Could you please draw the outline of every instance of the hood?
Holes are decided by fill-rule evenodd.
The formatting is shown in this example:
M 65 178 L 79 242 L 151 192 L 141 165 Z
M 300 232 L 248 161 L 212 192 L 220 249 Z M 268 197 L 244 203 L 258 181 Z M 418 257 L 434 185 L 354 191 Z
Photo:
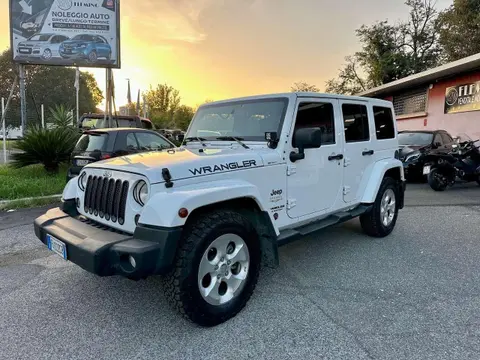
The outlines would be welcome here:
M 49 43 L 49 41 L 31 41 L 25 40 L 27 41 L 23 41 L 18 45 L 28 45 L 32 46 L 39 45 L 43 45 Z
M 253 150 L 249 149 L 232 149 L 204 148 L 202 152 L 198 149 L 177 148 L 169 150 L 142 153 L 114 158 L 93 163 L 85 167 L 85 169 L 92 168 L 108 169 L 112 170 L 129 172 L 141 174 L 147 177 L 151 183 L 163 182 L 162 169 L 168 168 L 173 181 L 193 177 L 201 177 L 224 172 L 229 172 L 249 168 L 260 167 L 264 165 L 262 157 L 257 149 Z
M 402 158 L 414 152 L 419 150 L 423 150 L 427 148 L 429 146 L 417 145 L 400 145 L 400 157 Z

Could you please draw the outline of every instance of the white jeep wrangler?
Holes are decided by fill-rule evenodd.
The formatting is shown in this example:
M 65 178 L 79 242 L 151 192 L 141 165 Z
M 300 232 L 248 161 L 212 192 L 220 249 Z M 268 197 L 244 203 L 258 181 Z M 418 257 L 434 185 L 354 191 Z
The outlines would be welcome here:
M 312 93 L 288 93 L 243 98 L 206 104 L 199 108 L 186 133 L 183 145 L 177 149 L 131 155 L 94 163 L 85 167 L 79 176 L 69 181 L 63 193 L 62 206 L 51 210 L 35 220 L 35 234 L 49 249 L 86 270 L 100 276 L 120 275 L 137 280 L 152 275 L 164 275 L 166 293 L 178 310 L 192 321 L 203 326 L 213 326 L 232 318 L 246 305 L 256 285 L 261 265 L 272 267 L 278 266 L 278 247 L 295 238 L 359 216 L 362 229 L 371 236 L 384 237 L 391 233 L 395 225 L 399 209 L 403 208 L 405 185 L 403 168 L 399 156 L 396 124 L 392 104 L 383 100 Z

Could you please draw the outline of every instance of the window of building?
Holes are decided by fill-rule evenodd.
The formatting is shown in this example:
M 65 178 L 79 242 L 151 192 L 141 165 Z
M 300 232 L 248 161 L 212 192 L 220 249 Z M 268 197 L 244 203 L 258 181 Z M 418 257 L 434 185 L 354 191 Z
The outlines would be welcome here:
M 302 128 L 319 127 L 322 131 L 322 145 L 327 145 L 336 143 L 335 142 L 334 109 L 332 103 L 320 102 L 303 102 L 299 104 L 295 127 L 295 131 Z M 296 147 L 294 143 L 292 145 Z
M 369 127 L 367 109 L 366 105 L 348 104 L 343 104 L 342 109 L 344 122 L 345 134 L 345 139 L 347 143 L 355 142 L 368 141 L 370 137 L 369 134 Z
M 425 112 L 427 111 L 427 91 L 426 87 L 421 89 L 399 95 L 393 97 L 393 101 L 395 113 L 397 116 L 406 115 Z
M 376 132 L 376 136 L 378 140 L 391 139 L 395 137 L 394 121 L 391 109 L 390 108 L 374 106 L 373 108 L 375 124 Z

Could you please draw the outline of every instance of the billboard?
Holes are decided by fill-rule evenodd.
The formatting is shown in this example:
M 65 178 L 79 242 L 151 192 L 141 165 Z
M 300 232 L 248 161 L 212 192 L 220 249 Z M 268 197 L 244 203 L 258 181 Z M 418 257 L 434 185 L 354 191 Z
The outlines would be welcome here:
M 456 113 L 461 112 L 476 111 L 480 110 L 480 82 L 473 82 L 473 83 L 457 85 L 450 87 L 446 88 L 445 98 L 445 102 L 444 113 Z
M 120 68 L 120 13 L 119 0 L 87 0 L 83 1 L 65 0 L 10 0 L 10 20 L 11 42 L 14 62 L 25 64 L 33 64 L 88 67 Z

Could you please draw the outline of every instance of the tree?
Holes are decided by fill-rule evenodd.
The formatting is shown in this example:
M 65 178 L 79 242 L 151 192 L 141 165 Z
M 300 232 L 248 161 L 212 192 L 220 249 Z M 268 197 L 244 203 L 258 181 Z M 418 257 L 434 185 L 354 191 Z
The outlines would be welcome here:
M 190 107 L 185 105 L 181 105 L 177 110 L 175 113 L 175 123 L 176 127 L 184 131 L 187 130 L 188 127 L 194 115 L 194 109 Z
M 438 65 L 441 61 L 440 50 L 438 43 L 438 15 L 433 0 L 406 0 L 405 4 L 409 7 L 409 16 L 408 21 L 397 24 L 390 24 L 386 21 L 381 21 L 369 26 L 364 25 L 355 31 L 362 46 L 361 50 L 350 56 L 346 57 L 346 62 L 335 79 L 331 79 L 326 82 L 327 91 L 344 94 L 356 94 L 366 89 L 384 84 L 428 69 Z
M 382 84 L 397 80 L 408 75 L 408 56 L 403 50 L 402 45 L 403 38 L 399 36 L 397 27 L 391 25 L 386 21 L 382 21 L 369 26 L 364 25 L 356 30 L 356 34 L 362 44 L 362 50 L 355 54 L 356 62 L 358 62 L 368 77 L 366 80 L 361 80 L 357 74 L 358 85 L 363 89 L 367 86 L 378 86 Z
M 368 80 L 363 79 L 360 75 L 361 68 L 360 70 L 359 60 L 357 56 L 347 56 L 345 59 L 346 63 L 340 71 L 337 79 L 331 79 L 326 82 L 326 92 L 329 93 L 351 95 L 353 95 L 365 90 L 369 87 Z
M 409 17 L 409 21 L 399 25 L 398 30 L 403 39 L 402 47 L 410 60 L 408 64 L 409 68 L 409 73 L 413 74 L 427 70 L 438 65 L 440 61 L 441 50 L 438 43 L 438 13 L 435 7 L 435 0 L 408 0 L 404 3 L 410 7 Z
M 291 92 L 319 92 L 319 89 L 314 85 L 309 84 L 305 82 L 296 82 L 291 88 Z
M 480 0 L 454 0 L 453 5 L 439 14 L 439 42 L 444 54 L 446 61 L 453 61 L 479 53 L 480 53 Z
M 149 109 L 150 117 L 157 127 L 164 128 L 174 126 L 174 119 L 175 113 L 179 106 L 180 106 L 181 98 L 178 90 L 166 84 L 161 85 L 159 84 L 155 89 L 151 88 L 145 94 L 145 101 Z
M 26 96 L 27 112 L 30 114 L 39 114 L 41 104 L 45 105 L 45 109 L 53 108 L 58 104 L 62 104 L 70 108 L 76 108 L 75 72 L 74 68 L 37 65 L 28 65 L 26 68 Z M 96 111 L 96 107 L 103 99 L 102 93 L 93 75 L 87 72 L 81 72 L 80 77 L 80 90 L 79 95 L 80 113 Z M 0 88 L 0 97 L 7 98 L 15 77 L 18 73 L 17 66 L 13 63 L 11 49 L 6 49 L 0 56 L 0 82 L 2 85 Z M 12 99 L 9 113 L 10 117 L 20 118 L 20 93 L 18 85 Z

